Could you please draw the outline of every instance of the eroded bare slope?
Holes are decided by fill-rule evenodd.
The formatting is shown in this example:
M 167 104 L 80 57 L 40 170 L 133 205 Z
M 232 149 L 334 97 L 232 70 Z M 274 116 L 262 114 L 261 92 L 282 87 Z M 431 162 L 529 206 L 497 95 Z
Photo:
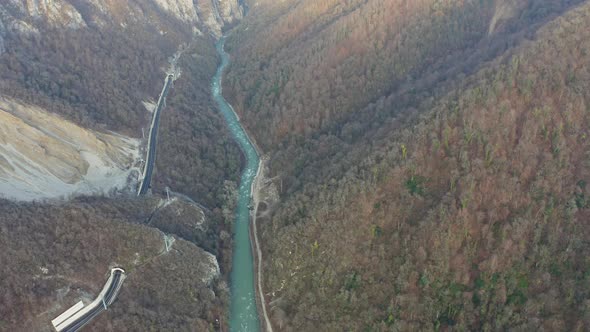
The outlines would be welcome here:
M 118 189 L 123 190 L 133 183 L 137 175 L 134 167 L 139 157 L 139 140 L 85 129 L 39 108 L 2 98 L 0 104 L 0 191 L 5 198 L 24 200 L 64 197 L 76 194 L 98 194 Z

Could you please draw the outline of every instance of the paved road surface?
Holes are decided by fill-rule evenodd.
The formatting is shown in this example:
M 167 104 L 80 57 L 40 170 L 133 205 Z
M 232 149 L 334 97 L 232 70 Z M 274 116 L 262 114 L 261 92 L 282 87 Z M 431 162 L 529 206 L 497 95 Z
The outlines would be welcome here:
M 165 106 L 165 101 L 171 85 L 173 81 L 173 75 L 168 74 L 165 80 L 165 84 L 164 86 L 154 113 L 153 121 L 150 130 L 148 146 L 148 152 L 145 165 L 144 166 L 143 178 L 138 193 L 138 197 L 146 194 L 150 188 L 152 175 L 155 162 L 157 142 L 157 135 L 159 126 L 161 111 Z
M 87 307 L 83 309 L 84 313 L 71 322 L 67 322 L 65 326 L 59 326 L 58 329 L 61 332 L 74 332 L 80 330 L 85 325 L 111 305 L 113 303 L 117 296 L 123 281 L 125 278 L 125 272 L 121 269 L 112 269 L 112 275 L 111 282 L 107 289 L 102 291 L 98 298 Z

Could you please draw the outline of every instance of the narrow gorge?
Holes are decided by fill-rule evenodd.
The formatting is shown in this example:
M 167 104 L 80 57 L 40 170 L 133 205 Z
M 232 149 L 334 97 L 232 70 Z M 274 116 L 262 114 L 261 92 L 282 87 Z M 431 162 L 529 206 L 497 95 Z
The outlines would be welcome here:
M 258 172 L 260 160 L 257 152 L 248 135 L 241 125 L 238 117 L 223 96 L 222 91 L 222 83 L 223 73 L 229 62 L 229 55 L 224 51 L 225 38 L 221 38 L 217 44 L 217 51 L 222 61 L 213 80 L 212 87 L 213 96 L 234 138 L 241 148 L 246 160 L 239 187 L 238 198 L 234 224 L 234 245 L 231 278 L 230 330 L 235 331 L 244 331 L 253 332 L 260 331 L 254 284 L 254 264 L 249 233 L 251 199 L 254 180 Z

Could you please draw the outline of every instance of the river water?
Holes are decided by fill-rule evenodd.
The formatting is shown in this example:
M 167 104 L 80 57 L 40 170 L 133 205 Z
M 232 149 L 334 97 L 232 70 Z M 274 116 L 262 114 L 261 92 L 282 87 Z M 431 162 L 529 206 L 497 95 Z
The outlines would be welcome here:
M 242 127 L 238 118 L 231 107 L 223 97 L 221 85 L 224 71 L 229 63 L 229 56 L 224 50 L 225 38 L 221 38 L 216 45 L 217 51 L 221 58 L 222 62 L 218 68 L 212 84 L 212 91 L 213 97 L 229 128 L 234 138 L 241 148 L 246 158 L 246 166 L 242 173 L 234 225 L 234 241 L 231 282 L 230 330 L 244 332 L 258 332 L 260 329 L 255 296 L 253 259 L 249 234 L 250 213 L 249 208 L 251 197 L 252 184 L 259 167 L 259 157 L 253 145 L 245 131 Z

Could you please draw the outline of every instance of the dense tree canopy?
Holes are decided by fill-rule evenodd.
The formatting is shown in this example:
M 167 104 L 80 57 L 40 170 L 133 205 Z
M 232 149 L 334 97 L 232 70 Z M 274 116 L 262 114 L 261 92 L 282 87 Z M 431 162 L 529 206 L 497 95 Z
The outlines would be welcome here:
M 227 86 L 246 122 L 271 156 L 272 174 L 284 191 L 270 218 L 261 220 L 264 265 L 265 290 L 275 325 L 287 331 L 316 330 L 412 331 L 421 330 L 586 330 L 590 325 L 586 304 L 588 297 L 588 180 L 590 79 L 589 58 L 590 5 L 567 1 L 522 1 L 511 18 L 503 18 L 490 28 L 501 1 L 336 2 L 288 2 L 251 9 L 269 13 L 276 20 L 254 17 L 244 23 L 231 41 L 235 59 Z M 397 19 L 369 19 L 371 12 L 378 16 L 396 14 Z
M 87 329 L 97 331 L 144 330 L 188 330 L 192 329 L 205 330 L 225 324 L 225 309 L 228 304 L 228 287 L 222 276 L 208 284 L 201 281 L 208 272 L 208 253 L 194 244 L 216 247 L 218 226 L 205 219 L 201 225 L 203 234 L 199 236 L 194 228 L 201 213 L 192 206 L 181 201 L 162 208 L 158 199 L 120 198 L 116 200 L 105 198 L 81 198 L 65 204 L 22 204 L 0 201 L 0 259 L 4 267 L 0 270 L 0 287 L 4 290 L 0 295 L 0 328 L 4 330 L 51 331 L 51 320 L 81 299 L 91 302 L 105 284 L 110 267 L 119 266 L 126 270 L 128 277 L 116 302 L 108 311 L 97 318 Z M 178 226 L 174 223 L 182 220 L 192 221 L 193 235 L 177 232 Z M 178 236 L 170 252 L 165 251 L 163 231 Z M 228 251 L 232 244 L 226 241 L 220 246 L 221 250 Z M 214 238 L 207 238 L 209 228 Z M 176 220 L 165 216 L 176 215 Z

